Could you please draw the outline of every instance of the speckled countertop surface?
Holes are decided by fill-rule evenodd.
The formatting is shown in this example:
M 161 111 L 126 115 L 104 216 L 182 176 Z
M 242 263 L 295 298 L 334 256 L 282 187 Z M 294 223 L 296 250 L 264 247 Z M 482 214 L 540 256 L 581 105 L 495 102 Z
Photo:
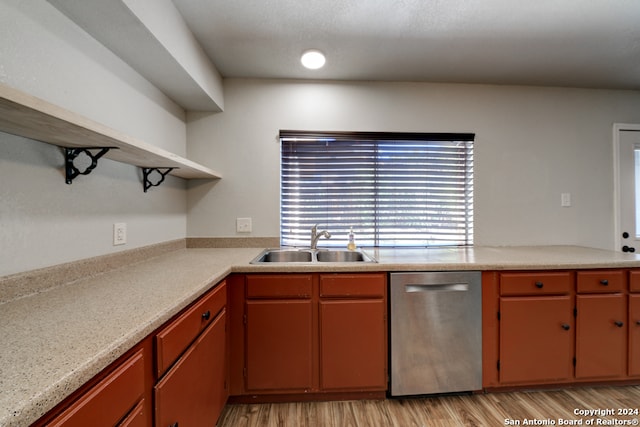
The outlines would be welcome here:
M 11 300 L 0 306 L 0 426 L 28 426 L 121 355 L 231 272 L 379 271 L 456 270 L 467 269 L 484 270 L 640 267 L 640 256 L 571 246 L 479 248 L 470 249 L 364 249 L 379 260 L 377 264 L 312 264 L 304 263 L 269 265 L 252 265 L 248 264 L 262 250 L 257 248 L 211 249 L 181 249 L 141 262 Z

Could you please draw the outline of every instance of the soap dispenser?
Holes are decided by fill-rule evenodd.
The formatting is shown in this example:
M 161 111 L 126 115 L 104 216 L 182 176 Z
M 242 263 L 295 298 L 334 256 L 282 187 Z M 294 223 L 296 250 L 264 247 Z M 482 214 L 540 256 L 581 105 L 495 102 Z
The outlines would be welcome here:
M 348 240 L 347 249 L 351 251 L 352 251 L 356 250 L 355 237 L 352 227 L 351 226 L 348 236 Z

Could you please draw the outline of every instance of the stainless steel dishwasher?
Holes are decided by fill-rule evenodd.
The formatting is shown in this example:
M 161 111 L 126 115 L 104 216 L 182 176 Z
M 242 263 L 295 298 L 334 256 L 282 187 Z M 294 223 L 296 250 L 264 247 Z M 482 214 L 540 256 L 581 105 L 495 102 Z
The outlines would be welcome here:
M 481 271 L 448 271 L 444 272 L 411 272 L 390 274 L 391 364 L 390 389 L 391 396 L 418 395 L 480 390 L 482 386 Z

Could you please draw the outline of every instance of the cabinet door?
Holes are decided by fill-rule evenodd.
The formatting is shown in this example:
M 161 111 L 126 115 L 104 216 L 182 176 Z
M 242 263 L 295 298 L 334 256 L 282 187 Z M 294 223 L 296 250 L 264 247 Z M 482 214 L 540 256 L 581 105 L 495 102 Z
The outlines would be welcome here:
M 247 300 L 246 307 L 246 390 L 301 391 L 311 389 L 313 384 L 313 341 L 314 333 L 312 317 L 312 300 Z
M 607 377 L 614 378 L 624 376 L 626 372 L 627 344 L 627 313 L 626 296 L 622 294 L 599 295 L 577 295 L 576 366 L 576 378 L 600 378 Z
M 629 376 L 640 376 L 640 294 L 629 295 L 629 345 L 630 349 L 629 354 Z
M 537 383 L 563 381 L 571 378 L 573 371 L 573 348 L 574 336 L 572 303 L 570 296 L 557 296 L 555 297 L 513 297 L 500 299 L 500 382 L 505 383 Z
M 165 427 L 175 425 L 182 427 L 214 427 L 227 398 L 226 387 L 226 342 L 225 331 L 226 313 L 224 309 L 220 314 L 195 341 L 155 387 L 155 427 Z
M 321 387 L 326 390 L 345 389 L 355 389 L 362 390 L 367 389 L 386 390 L 386 355 L 387 347 L 386 338 L 385 305 L 382 299 L 369 300 L 320 301 L 320 363 Z

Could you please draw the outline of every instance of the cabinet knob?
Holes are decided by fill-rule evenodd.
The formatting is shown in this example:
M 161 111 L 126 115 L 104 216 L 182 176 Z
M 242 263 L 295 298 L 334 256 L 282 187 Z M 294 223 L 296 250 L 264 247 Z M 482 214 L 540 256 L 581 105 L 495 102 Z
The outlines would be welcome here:
M 540 289 L 543 288 L 544 285 L 543 282 L 538 282 L 540 281 L 536 282 L 535 281 L 535 286 Z
M 570 325 L 565 323 L 566 324 L 562 324 L 562 328 L 566 331 L 570 330 Z
M 614 324 L 618 327 L 623 327 L 624 325 L 625 324 L 621 321 L 615 321 Z
M 202 314 L 202 318 L 205 320 L 209 320 L 210 318 L 210 312 L 208 309 L 206 312 Z M 177 427 L 177 425 L 175 426 Z
M 179 423 L 177 422 L 174 423 L 169 426 L 170 427 L 179 427 Z
M 601 281 L 600 279 L 600 284 L 604 286 L 608 286 L 609 284 L 609 283 L 607 279 L 602 279 Z

